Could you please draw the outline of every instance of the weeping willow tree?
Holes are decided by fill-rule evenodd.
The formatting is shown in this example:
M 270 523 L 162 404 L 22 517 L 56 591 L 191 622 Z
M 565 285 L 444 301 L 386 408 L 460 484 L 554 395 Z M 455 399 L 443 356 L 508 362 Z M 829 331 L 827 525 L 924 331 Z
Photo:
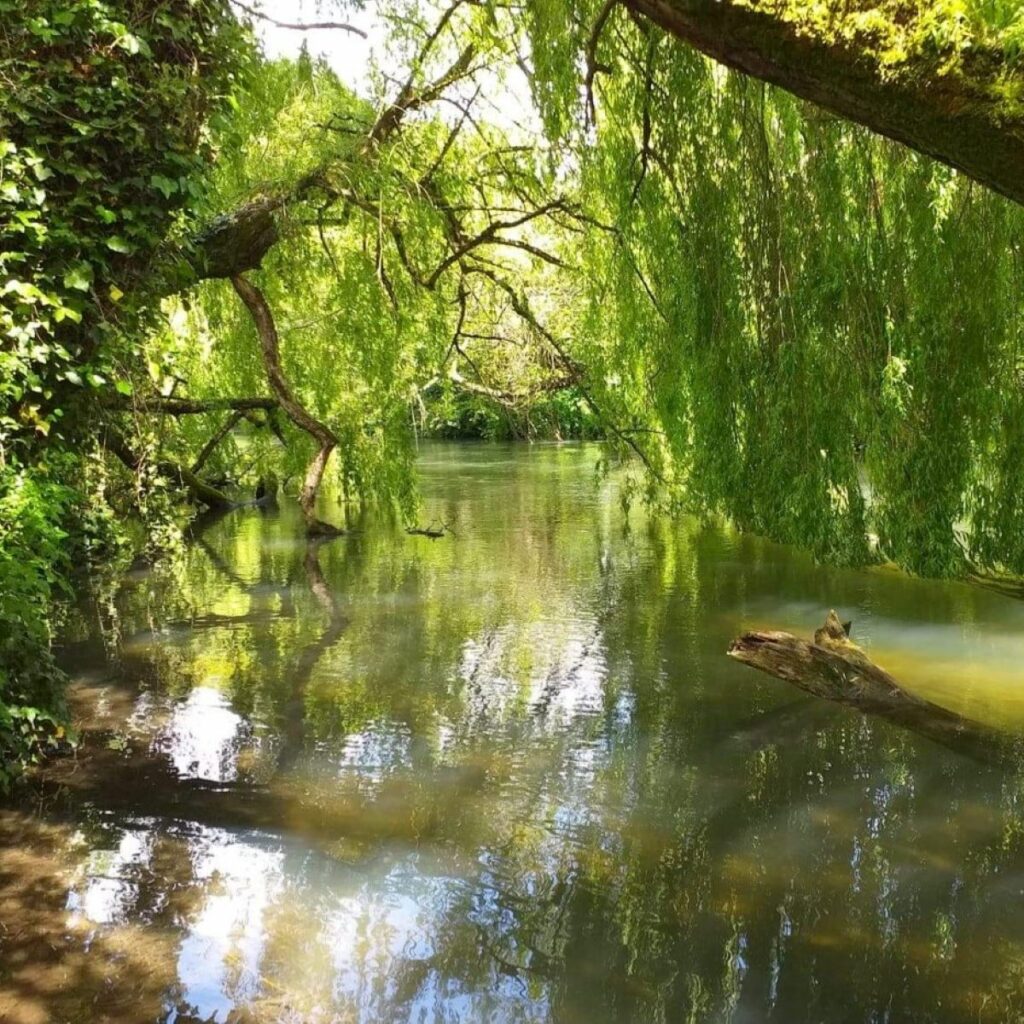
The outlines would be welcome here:
M 219 161 L 209 199 L 211 226 L 178 256 L 197 287 L 171 306 L 168 328 L 150 340 L 146 365 L 138 367 L 131 398 L 110 403 L 111 416 L 157 434 L 167 467 L 205 505 L 227 505 L 230 499 L 199 473 L 239 462 L 241 443 L 251 464 L 299 478 L 298 496 L 311 533 L 334 531 L 316 512 L 317 493 L 326 472 L 336 465 L 344 495 L 396 502 L 409 517 L 414 510 L 412 443 L 427 403 L 467 394 L 492 403 L 511 421 L 564 389 L 592 420 L 601 412 L 580 385 L 582 370 L 562 342 L 580 287 L 560 254 L 568 237 L 581 238 L 587 227 L 573 188 L 538 139 L 480 114 L 505 76 L 516 72 L 517 38 L 509 16 L 458 0 L 447 7 L 398 19 L 394 59 L 407 67 L 396 89 L 383 81 L 377 99 L 358 97 L 324 64 L 310 59 L 257 63 L 230 128 L 219 135 Z M 111 448 L 135 469 L 138 461 L 122 446 Z
M 588 300 L 577 355 L 600 385 L 598 399 L 639 437 L 674 503 L 701 513 L 726 516 L 743 528 L 809 547 L 821 558 L 853 564 L 879 556 L 930 576 L 956 574 L 975 564 L 1024 571 L 1021 444 L 1024 439 L 1019 310 L 1022 216 L 1019 208 L 944 167 L 676 45 L 665 33 L 623 6 L 577 4 L 567 33 L 563 5 L 533 0 L 529 20 L 538 101 L 549 133 L 575 147 L 583 189 L 610 230 L 587 233 Z
M 199 282 L 150 346 L 147 372 L 136 376 L 132 399 L 108 402 L 114 419 L 129 411 L 166 456 L 157 464 L 206 505 L 229 503 L 201 470 L 273 466 L 294 478 L 311 532 L 328 531 L 314 510 L 320 481 L 337 468 L 345 494 L 385 497 L 413 514 L 412 441 L 426 401 L 462 391 L 517 412 L 562 391 L 594 418 L 616 448 L 639 457 L 651 492 L 673 509 L 729 519 L 742 528 L 809 547 L 822 559 L 854 565 L 881 558 L 928 575 L 953 575 L 980 567 L 1024 571 L 1019 305 L 1020 209 L 955 171 L 677 45 L 675 35 L 714 53 L 697 29 L 711 17 L 705 4 L 531 0 L 525 20 L 503 5 L 456 2 L 444 8 L 377 5 L 393 29 L 392 77 L 379 76 L 373 96 L 357 97 L 316 61 L 257 63 L 235 117 L 221 135 L 207 229 L 179 253 L 184 281 Z M 824 50 L 814 74 L 840 76 L 850 48 L 874 55 L 871 93 L 892 100 L 925 81 L 975 93 L 976 107 L 1000 111 L 1011 139 L 1018 18 L 998 3 L 927 10 L 909 3 L 856 8 L 818 23 L 781 3 L 757 8 L 758 21 Z M 525 70 L 543 127 L 495 125 L 495 98 Z M 957 167 L 967 163 L 935 137 L 903 139 Z M 750 16 L 749 4 L 719 4 L 721 18 Z M 899 139 L 901 132 L 862 111 L 858 119 Z M 915 119 L 879 101 L 894 125 Z M 114 449 L 137 470 L 140 458 L 116 444 Z M 680 10 L 696 28 L 680 32 Z
M 784 87 L 797 95 L 962 170 L 992 188 L 1020 202 L 1024 197 L 1018 170 L 1024 153 L 1024 107 L 1021 103 L 1023 19 L 1016 0 L 825 0 L 812 4 L 796 0 L 620 0 L 633 15 L 647 18 L 673 35 L 732 68 Z M 606 0 L 599 23 L 619 0 Z

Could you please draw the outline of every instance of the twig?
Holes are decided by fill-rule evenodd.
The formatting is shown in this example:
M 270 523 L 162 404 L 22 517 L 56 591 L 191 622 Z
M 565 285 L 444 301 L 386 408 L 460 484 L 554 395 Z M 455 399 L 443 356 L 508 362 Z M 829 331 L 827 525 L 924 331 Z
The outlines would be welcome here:
M 588 119 L 590 124 L 596 124 L 596 109 L 594 99 L 594 82 L 598 72 L 610 73 L 612 69 L 607 65 L 597 62 L 597 50 L 603 29 L 612 11 L 617 4 L 619 0 L 606 0 L 595 21 L 586 46 L 586 66 L 585 87 Z
M 238 0 L 229 0 L 233 5 L 251 16 L 267 22 L 279 28 L 291 30 L 304 31 L 326 29 L 346 31 L 366 39 L 366 32 L 348 23 L 327 21 L 323 22 L 299 23 L 282 22 Z

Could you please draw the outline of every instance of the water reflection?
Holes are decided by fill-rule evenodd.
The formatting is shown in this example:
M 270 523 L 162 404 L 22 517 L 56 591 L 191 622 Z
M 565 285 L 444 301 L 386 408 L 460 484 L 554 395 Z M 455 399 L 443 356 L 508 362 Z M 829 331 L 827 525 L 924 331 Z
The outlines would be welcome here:
M 1012 669 L 1024 650 L 1024 605 L 971 587 L 910 581 L 889 573 L 821 570 L 796 553 L 754 539 L 636 516 L 624 534 L 613 481 L 593 487 L 594 449 L 431 446 L 422 462 L 426 516 L 453 524 L 456 536 L 432 542 L 371 521 L 350 537 L 307 548 L 294 511 L 236 513 L 199 531 L 182 577 L 128 580 L 112 611 L 87 608 L 66 653 L 79 673 L 88 738 L 79 758 L 52 766 L 40 786 L 44 814 L 23 808 L 0 818 L 0 922 L 23 922 L 0 932 L 0 1019 L 333 1021 L 1010 1020 L 1023 1009 L 1024 775 L 981 768 L 893 725 L 810 700 L 723 657 L 729 638 L 746 627 L 814 628 L 828 605 L 841 607 L 872 654 L 918 690 L 1001 724 L 1024 720 L 1024 685 Z M 108 969 L 140 979 L 115 999 L 103 977 Z

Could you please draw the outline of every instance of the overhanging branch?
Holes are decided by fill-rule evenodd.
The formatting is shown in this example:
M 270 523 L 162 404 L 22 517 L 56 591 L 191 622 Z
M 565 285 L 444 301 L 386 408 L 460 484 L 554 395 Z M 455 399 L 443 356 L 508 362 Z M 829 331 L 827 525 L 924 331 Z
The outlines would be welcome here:
M 1024 72 L 1004 53 L 981 45 L 954 52 L 911 53 L 897 64 L 885 63 L 871 27 L 862 27 L 860 16 L 875 9 L 875 4 L 827 2 L 818 6 L 771 0 L 621 0 L 631 12 L 649 19 L 677 38 L 731 68 L 776 85 L 842 117 L 861 124 L 959 170 L 1021 204 L 1024 200 L 1024 105 L 1014 98 L 1024 85 Z M 911 37 L 915 19 L 929 16 L 932 5 L 921 3 L 893 30 Z

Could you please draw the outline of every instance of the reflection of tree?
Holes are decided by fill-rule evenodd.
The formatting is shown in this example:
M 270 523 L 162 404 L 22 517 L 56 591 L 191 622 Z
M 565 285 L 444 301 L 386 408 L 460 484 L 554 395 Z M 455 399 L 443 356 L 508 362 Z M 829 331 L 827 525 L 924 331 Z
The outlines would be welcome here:
M 282 727 L 282 742 L 278 757 L 278 767 L 283 770 L 294 764 L 303 747 L 306 736 L 306 689 L 313 672 L 323 655 L 333 647 L 344 631 L 348 623 L 340 608 L 334 592 L 325 579 L 319 562 L 319 549 L 327 538 L 309 536 L 303 562 L 310 590 L 327 616 L 326 624 L 320 636 L 302 648 L 289 672 L 291 687 L 290 697 L 284 708 Z
M 730 637 L 762 616 L 798 628 L 817 619 L 824 603 L 871 609 L 876 623 L 918 617 L 943 622 L 992 618 L 992 597 L 969 590 L 821 568 L 756 539 L 639 517 L 627 538 L 607 508 L 565 483 L 579 467 L 540 478 L 513 461 L 447 476 L 439 498 L 427 488 L 427 511 L 457 525 L 452 542 L 407 538 L 382 526 L 320 546 L 305 546 L 285 506 L 276 518 L 245 512 L 216 525 L 189 551 L 184 594 L 167 596 L 196 608 L 193 626 L 133 656 L 154 693 L 176 695 L 217 668 L 233 707 L 249 716 L 268 756 L 229 785 L 180 778 L 144 745 L 88 750 L 62 779 L 72 798 L 111 811 L 187 822 L 195 843 L 283 850 L 263 911 L 246 926 L 261 944 L 256 1019 L 318 1003 L 336 1018 L 403 1019 L 428 1006 L 437 1018 L 460 1007 L 476 1019 L 868 1019 L 891 1003 L 894 1020 L 942 1002 L 944 1019 L 1013 1019 L 1013 965 L 1024 937 L 1012 897 L 1024 860 L 1021 784 L 1013 773 L 990 774 L 884 724 L 816 703 L 802 704 L 723 657 Z M 156 866 L 151 895 L 130 905 L 140 921 L 152 918 L 163 885 L 182 891 L 186 930 L 214 905 L 211 886 Z M 125 623 L 145 623 L 148 605 L 124 608 Z M 540 454 L 530 464 L 549 468 L 564 454 Z M 249 999 L 239 975 L 231 984 L 238 999 Z

